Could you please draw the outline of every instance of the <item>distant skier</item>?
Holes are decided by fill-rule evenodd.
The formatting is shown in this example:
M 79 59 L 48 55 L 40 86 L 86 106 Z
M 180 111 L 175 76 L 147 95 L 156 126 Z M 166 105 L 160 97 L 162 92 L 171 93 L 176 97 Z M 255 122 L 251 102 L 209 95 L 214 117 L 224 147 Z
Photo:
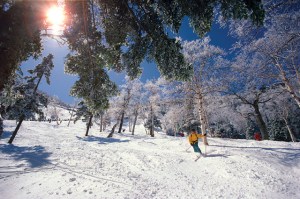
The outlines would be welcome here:
M 201 138 L 202 138 L 206 136 L 206 134 L 202 135 L 203 134 L 198 134 L 195 129 L 192 129 L 190 134 L 189 137 L 189 141 L 194 150 L 194 152 L 199 153 L 202 155 L 203 155 L 198 145 L 198 139 Z
M 259 132 L 256 132 L 254 135 L 254 139 L 257 141 L 261 141 L 262 139 L 262 138 Z

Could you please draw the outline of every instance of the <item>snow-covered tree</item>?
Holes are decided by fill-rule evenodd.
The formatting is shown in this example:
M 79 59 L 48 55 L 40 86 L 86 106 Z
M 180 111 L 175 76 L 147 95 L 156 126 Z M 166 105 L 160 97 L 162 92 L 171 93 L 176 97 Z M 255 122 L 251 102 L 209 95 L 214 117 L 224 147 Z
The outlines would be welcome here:
M 264 110 L 265 114 L 268 115 L 268 121 L 269 119 L 268 125 L 269 131 L 271 134 L 271 138 L 277 140 L 281 139 L 278 137 L 285 138 L 281 140 L 297 142 L 297 134 L 299 134 L 298 125 L 300 121 L 299 114 L 300 114 L 300 110 L 293 98 L 289 94 L 288 92 L 283 92 L 282 94 L 276 97 L 276 99 L 270 102 L 265 105 Z M 275 89 L 277 90 L 286 91 L 282 86 L 279 86 Z
M 299 25 L 300 15 L 300 5 L 298 1 L 273 0 L 275 1 L 263 1 L 264 7 L 266 10 L 266 14 L 264 26 L 258 28 L 251 25 L 250 21 L 234 22 L 233 20 L 230 26 L 232 35 L 236 36 L 239 40 L 236 46 L 240 53 L 252 60 L 256 60 L 256 64 L 258 64 L 257 73 L 261 74 L 264 78 L 268 78 L 283 84 L 285 89 L 292 97 L 300 108 L 300 57 L 299 53 L 300 49 L 300 29 Z
M 71 108 L 70 110 L 69 108 L 70 117 L 68 123 L 67 127 L 68 126 L 69 127 L 71 121 L 73 118 L 75 112 L 76 114 L 76 111 L 78 103 L 77 101 L 74 101 L 74 103 L 72 107 Z
M 50 54 L 48 56 L 43 58 L 42 63 L 37 65 L 33 70 L 28 71 L 30 75 L 12 82 L 2 93 L 1 101 L 1 105 L 5 107 L 7 116 L 13 118 L 17 119 L 18 123 L 16 128 L 13 133 L 8 143 L 12 143 L 22 123 L 26 119 L 35 118 L 36 113 L 41 117 L 43 117 L 43 112 L 41 108 L 46 107 L 48 102 L 46 96 L 38 92 L 38 88 L 43 77 L 45 77 L 48 84 L 50 84 L 50 79 L 51 71 L 54 66 L 52 60 L 54 55 Z
M 148 80 L 145 84 L 144 89 L 145 87 L 146 94 L 146 98 L 147 100 L 144 107 L 147 112 L 147 117 L 146 121 L 150 121 L 152 122 L 148 125 L 147 126 L 148 129 L 150 129 L 150 136 L 153 137 L 154 137 L 154 118 L 159 116 L 158 115 L 160 110 L 159 102 L 160 104 L 160 91 L 159 84 L 156 84 L 160 82 L 158 81 L 152 80 Z M 144 126 L 146 124 L 145 122 Z
M 193 66 L 193 76 L 191 80 L 187 82 L 188 92 L 193 93 L 195 101 L 197 103 L 202 134 L 206 133 L 208 129 L 208 124 L 206 115 L 205 104 L 205 95 L 216 90 L 215 86 L 210 86 L 211 80 L 217 75 L 216 71 L 225 63 L 221 56 L 224 55 L 224 51 L 220 48 L 209 44 L 210 40 L 209 36 L 204 38 L 188 42 L 187 41 L 183 42 L 183 53 L 187 62 Z M 206 145 L 208 144 L 206 137 L 203 140 Z
M 58 104 L 59 100 L 57 96 L 54 96 L 51 104 L 51 107 L 47 108 L 47 111 L 49 115 L 51 121 L 56 121 L 56 124 L 59 125 L 61 124 L 60 117 L 61 113 L 61 109 L 58 108 Z
M 120 94 L 116 97 L 112 98 L 111 100 L 113 104 L 114 114 L 116 117 L 116 123 L 113 127 L 111 132 L 108 136 L 108 137 L 112 137 L 114 132 L 114 130 L 119 124 L 119 128 L 118 133 L 121 133 L 126 113 L 128 113 L 128 107 L 129 107 L 132 100 L 133 96 L 138 99 L 140 98 L 136 97 L 140 95 L 141 94 L 137 92 L 139 92 L 141 88 L 141 83 L 137 80 L 131 80 L 128 76 L 125 78 L 126 82 L 125 84 L 120 86 L 121 88 Z M 135 102 L 132 103 L 138 106 L 135 108 L 139 108 L 135 98 Z M 138 114 L 137 112 L 134 114 Z
M 141 111 L 142 105 L 144 99 L 143 84 L 139 79 L 136 79 L 131 82 L 132 86 L 131 85 L 132 89 L 131 94 L 132 94 L 131 99 L 128 105 L 128 116 L 130 124 L 129 123 L 129 128 L 132 133 L 132 135 L 134 135 L 136 123 L 137 123 L 138 117 Z M 132 122 L 132 126 L 131 128 L 131 124 Z

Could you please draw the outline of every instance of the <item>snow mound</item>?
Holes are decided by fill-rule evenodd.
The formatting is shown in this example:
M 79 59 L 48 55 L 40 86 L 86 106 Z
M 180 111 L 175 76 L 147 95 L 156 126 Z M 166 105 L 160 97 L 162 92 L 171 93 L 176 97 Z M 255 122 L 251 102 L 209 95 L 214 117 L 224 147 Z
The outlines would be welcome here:
M 59 126 L 54 123 L 25 121 L 12 145 L 7 144 L 8 138 L 15 125 L 15 121 L 5 121 L 5 132 L 0 142 L 0 192 L 1 198 L 17 199 L 54 198 L 131 198 L 241 198 L 283 198 L 296 199 L 300 198 L 300 144 L 269 141 L 260 142 L 244 140 L 218 139 L 209 139 L 210 146 L 206 147 L 207 157 L 194 161 L 196 156 L 190 147 L 186 138 L 170 137 L 160 133 L 156 133 L 156 137 L 152 138 L 146 135 L 143 126 L 137 126 L 136 135 L 132 136 L 127 130 L 122 134 L 116 133 L 113 138 L 106 138 L 108 132 L 99 132 L 99 128 L 95 125 L 91 128 L 89 137 L 85 137 L 85 123 L 71 123 L 70 128 L 65 121 Z M 205 151 L 202 143 L 200 148 Z

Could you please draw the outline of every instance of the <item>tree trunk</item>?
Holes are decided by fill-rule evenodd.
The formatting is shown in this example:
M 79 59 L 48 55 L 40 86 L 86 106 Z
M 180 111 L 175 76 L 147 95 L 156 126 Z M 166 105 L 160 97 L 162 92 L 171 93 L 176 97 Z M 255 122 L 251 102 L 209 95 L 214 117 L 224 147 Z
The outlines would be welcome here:
M 204 118 L 206 130 L 207 130 L 209 134 L 211 134 L 210 130 L 211 131 L 209 124 L 207 113 L 206 109 L 203 109 L 205 118 Z
M 300 98 L 295 92 L 295 90 L 291 84 L 289 79 L 287 77 L 286 73 L 283 68 L 281 64 L 280 63 L 279 64 L 277 59 L 275 59 L 275 63 L 278 68 L 280 72 L 280 76 L 282 80 L 285 85 L 285 89 L 289 92 L 292 97 L 296 102 L 300 109 Z
M 3 131 L 3 120 L 0 114 L 0 139 L 2 137 Z
M 86 133 L 85 136 L 88 136 L 88 134 L 91 124 L 93 116 L 92 114 L 89 119 L 89 121 L 87 127 Z
M 253 105 L 255 112 L 255 117 L 259 128 L 262 135 L 262 139 L 265 140 L 269 140 L 269 136 L 266 125 L 261 114 L 259 109 L 259 105 L 256 103 L 253 104 Z
M 198 95 L 198 106 L 199 106 L 198 110 L 200 119 L 201 131 L 201 132 L 203 136 L 206 132 L 205 121 L 205 116 L 203 104 L 203 97 L 201 93 L 201 91 L 199 91 L 197 95 Z M 203 142 L 204 145 L 208 145 L 207 138 L 206 136 L 202 138 Z
M 100 114 L 100 132 L 104 131 L 103 130 L 103 114 Z
M 72 119 L 74 111 L 75 105 L 74 108 L 72 110 L 70 118 L 67 126 L 69 127 L 71 119 Z
M 292 142 L 296 142 L 297 141 L 295 136 L 289 124 L 287 119 L 284 118 L 285 123 L 291 138 Z
M 44 70 L 39 78 L 37 83 L 34 89 L 33 93 L 34 95 L 37 91 L 39 85 L 44 74 Z
M 16 136 L 19 129 L 22 123 L 25 118 L 25 117 L 23 114 L 20 118 L 16 128 L 13 133 L 9 141 L 8 142 L 9 144 L 13 144 L 12 143 L 15 137 Z
M 132 135 L 134 135 L 136 122 L 137 122 L 138 114 L 135 114 L 134 123 L 133 124 L 132 131 Z
M 129 117 L 128 122 L 129 132 L 133 131 L 132 130 L 132 126 L 131 117 Z
M 59 119 L 56 120 L 57 125 L 59 125 L 63 122 Z
M 150 135 L 152 137 L 154 137 L 154 116 L 152 106 L 151 107 L 151 122 Z
M 119 119 L 117 122 L 113 127 L 110 133 L 107 137 L 108 138 L 114 137 L 113 136 L 114 132 L 116 127 L 117 127 L 119 123 Z
M 120 123 L 119 129 L 118 133 L 121 133 L 122 132 L 122 128 L 124 119 L 125 112 L 122 112 Z
M 300 108 L 300 97 L 296 95 L 295 91 L 294 90 L 290 84 L 289 81 L 285 80 L 287 81 L 284 81 L 285 85 L 285 87 L 292 97 L 296 102 L 299 108 Z

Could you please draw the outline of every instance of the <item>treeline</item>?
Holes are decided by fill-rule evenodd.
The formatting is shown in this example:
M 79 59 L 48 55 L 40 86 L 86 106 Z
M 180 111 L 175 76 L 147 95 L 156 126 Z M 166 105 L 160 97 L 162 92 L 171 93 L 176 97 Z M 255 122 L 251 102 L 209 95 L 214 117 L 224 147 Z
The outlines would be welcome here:
M 254 133 L 261 133 L 261 127 L 258 122 L 264 122 L 268 139 L 282 141 L 295 141 L 300 135 L 300 109 L 290 95 L 284 89 L 281 85 L 277 85 L 271 88 L 262 88 L 257 95 L 247 94 L 248 101 L 255 100 L 258 95 L 263 100 L 258 104 L 259 112 L 251 105 L 242 101 L 236 94 L 224 94 L 224 91 L 211 92 L 203 97 L 201 105 L 193 91 L 189 89 L 190 83 L 174 81 L 167 81 L 162 78 L 143 83 L 139 80 L 132 81 L 128 80 L 126 84 L 122 85 L 121 94 L 110 99 L 110 108 L 100 114 L 95 119 L 98 124 L 102 126 L 112 125 L 113 129 L 110 135 L 111 136 L 116 128 L 120 133 L 125 119 L 133 135 L 137 121 L 143 124 L 147 133 L 154 137 L 154 129 L 158 128 L 166 133 L 177 133 L 183 131 L 187 132 L 194 128 L 198 128 L 199 133 L 203 128 L 200 126 L 205 126 L 205 132 L 214 137 L 245 139 L 254 139 Z M 204 123 L 199 122 L 203 118 Z M 257 114 L 261 117 L 259 121 Z M 239 95 L 245 94 L 242 91 Z M 200 113 L 204 110 L 204 114 Z

